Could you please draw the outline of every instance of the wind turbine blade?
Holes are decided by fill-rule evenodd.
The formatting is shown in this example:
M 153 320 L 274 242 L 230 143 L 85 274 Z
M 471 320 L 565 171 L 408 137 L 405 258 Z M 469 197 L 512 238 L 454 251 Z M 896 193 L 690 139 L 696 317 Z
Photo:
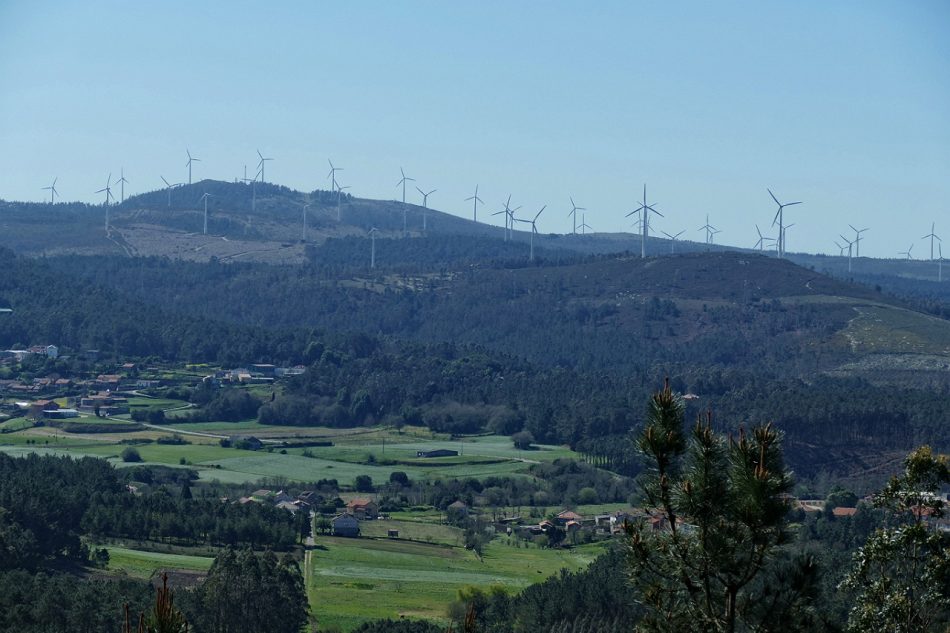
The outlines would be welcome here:
M 544 210 L 545 210 L 546 206 L 545 204 L 538 212 L 534 219 L 535 222 Z
M 797 205 L 802 203 L 801 201 L 797 201 L 795 202 L 787 203 L 784 205 L 782 206 L 790 206 Z
M 774 195 L 771 191 L 770 189 L 767 189 L 770 195 L 777 205 L 782 206 L 781 204 Z

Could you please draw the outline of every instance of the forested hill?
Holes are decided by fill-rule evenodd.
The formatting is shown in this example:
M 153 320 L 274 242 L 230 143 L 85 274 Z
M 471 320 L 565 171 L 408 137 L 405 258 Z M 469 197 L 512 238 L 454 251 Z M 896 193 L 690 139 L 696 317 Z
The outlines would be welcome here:
M 652 259 L 617 259 L 558 266 L 470 269 L 466 272 L 419 277 L 379 273 L 379 277 L 332 279 L 322 268 L 180 263 L 157 259 L 70 258 L 37 261 L 1 252 L 0 305 L 14 307 L 14 314 L 0 315 L 0 342 L 5 346 L 57 343 L 67 351 L 95 347 L 114 360 L 131 357 L 216 362 L 231 366 L 252 362 L 305 363 L 312 368 L 275 405 L 291 407 L 282 419 L 349 425 L 398 419 L 418 419 L 447 432 L 530 430 L 539 441 L 568 444 L 623 470 L 633 462 L 629 431 L 638 426 L 648 393 L 670 375 L 677 390 L 697 395 L 692 412 L 712 408 L 719 428 L 732 430 L 749 421 L 773 420 L 787 433 L 789 462 L 803 476 L 823 470 L 863 473 L 919 443 L 946 444 L 950 399 L 945 398 L 946 355 L 898 354 L 876 349 L 891 340 L 874 329 L 889 318 L 915 336 L 896 339 L 900 345 L 944 337 L 947 323 L 873 299 L 873 295 L 782 262 L 734 255 Z M 892 357 L 943 364 L 909 372 L 885 362 Z M 678 271 L 672 288 L 663 286 L 664 265 Z
M 119 258 L 66 258 L 50 260 L 57 269 L 175 312 L 263 327 L 315 327 L 333 331 L 356 331 L 424 342 L 470 343 L 521 356 L 538 363 L 586 370 L 640 372 L 656 364 L 757 368 L 769 374 L 796 377 L 852 364 L 870 354 L 919 352 L 895 339 L 889 342 L 885 331 L 867 333 L 861 325 L 882 311 L 911 328 L 920 325 L 933 350 L 950 353 L 950 324 L 917 314 L 864 287 L 847 284 L 782 261 L 755 255 L 724 253 L 651 258 L 603 257 L 557 265 L 531 265 L 527 262 L 469 267 L 437 273 L 358 272 L 345 267 L 200 264 L 141 258 L 134 266 Z

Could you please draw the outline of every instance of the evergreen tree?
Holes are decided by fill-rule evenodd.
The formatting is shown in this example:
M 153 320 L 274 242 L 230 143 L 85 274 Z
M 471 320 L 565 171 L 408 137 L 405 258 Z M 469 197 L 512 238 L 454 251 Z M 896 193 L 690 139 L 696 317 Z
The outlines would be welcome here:
M 756 426 L 748 433 L 741 431 L 737 440 L 723 438 L 712 430 L 710 414 L 699 420 L 689 435 L 683 431 L 684 403 L 668 384 L 651 398 L 646 424 L 637 442 L 651 471 L 644 479 L 645 502 L 654 510 L 653 521 L 625 527 L 633 581 L 648 612 L 640 624 L 642 629 L 664 631 L 796 630 L 809 615 L 805 609 L 785 609 L 776 604 L 773 610 L 783 610 L 787 619 L 777 623 L 768 611 L 758 608 L 767 575 L 778 572 L 775 557 L 786 540 L 787 507 L 786 496 L 793 482 L 783 463 L 779 432 L 770 425 Z M 800 597 L 795 593 L 772 597 L 790 605 Z M 807 564 L 800 567 L 801 573 L 810 573 Z

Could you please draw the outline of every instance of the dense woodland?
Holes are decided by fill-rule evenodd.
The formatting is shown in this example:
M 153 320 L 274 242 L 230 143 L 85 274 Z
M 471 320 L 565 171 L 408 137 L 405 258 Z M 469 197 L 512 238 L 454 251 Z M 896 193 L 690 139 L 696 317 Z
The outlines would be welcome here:
M 597 294 L 618 293 L 634 281 L 650 293 L 663 284 L 664 271 L 623 272 L 640 261 L 617 260 L 559 267 L 497 268 L 423 280 L 436 288 L 430 291 L 375 290 L 328 280 L 320 267 L 291 269 L 253 265 L 179 264 L 161 260 L 66 259 L 44 262 L 1 253 L 8 275 L 0 280 L 0 300 L 17 308 L 0 321 L 0 338 L 25 345 L 52 341 L 76 351 L 94 347 L 107 355 L 240 365 L 252 362 L 307 365 L 311 369 L 259 408 L 260 422 L 340 427 L 377 423 L 422 423 L 447 434 L 529 431 L 538 442 L 567 444 L 587 454 L 593 462 L 630 475 L 637 471 L 625 438 L 642 417 L 641 401 L 668 375 L 678 390 L 700 396 L 691 405 L 692 414 L 712 408 L 717 428 L 733 431 L 749 422 L 772 420 L 786 433 L 789 463 L 803 477 L 862 469 L 860 454 L 865 450 L 907 450 L 923 442 L 946 447 L 950 407 L 945 384 L 882 384 L 861 376 L 821 375 L 814 372 L 849 359 L 851 352 L 834 342 L 834 334 L 847 320 L 849 311 L 783 303 L 768 298 L 810 284 L 812 290 L 875 297 L 874 289 L 853 288 L 782 262 L 723 255 L 684 257 L 678 265 L 682 282 L 665 296 L 598 304 Z M 249 416 L 256 403 L 235 401 L 227 392 L 198 401 L 226 420 Z M 755 264 L 765 271 L 754 301 L 741 279 L 735 284 L 729 273 Z M 580 281 L 597 271 L 605 287 L 591 289 Z M 717 292 L 733 298 L 731 302 L 713 301 Z M 490 293 L 491 301 L 475 300 L 481 290 Z

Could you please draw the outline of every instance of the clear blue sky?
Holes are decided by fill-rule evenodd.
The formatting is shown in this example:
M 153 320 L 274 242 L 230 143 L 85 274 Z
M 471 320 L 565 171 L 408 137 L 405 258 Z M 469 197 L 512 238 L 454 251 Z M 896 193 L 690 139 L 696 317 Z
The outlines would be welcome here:
M 96 201 L 108 173 L 125 168 L 129 191 L 140 192 L 185 179 L 185 148 L 201 159 L 194 177 L 229 180 L 255 169 L 257 147 L 276 160 L 267 164 L 267 180 L 306 190 L 326 186 L 327 157 L 346 169 L 339 176 L 358 196 L 393 199 L 401 165 L 423 189 L 438 188 L 429 205 L 459 215 L 471 214 L 465 199 L 478 182 L 489 213 L 501 207 L 508 194 L 527 211 L 549 205 L 538 227 L 548 233 L 569 231 L 569 195 L 588 209 L 587 222 L 599 231 L 630 230 L 625 215 L 647 182 L 649 197 L 664 214 L 653 226 L 700 240 L 706 213 L 722 231 L 717 241 L 749 247 L 755 240 L 754 222 L 766 230 L 775 211 L 765 187 L 782 198 L 806 201 L 789 212 L 788 250 L 837 252 L 830 241 L 850 224 L 870 226 L 861 254 L 892 257 L 916 240 L 915 256 L 928 250 L 919 239 L 936 220 L 938 233 L 950 240 L 950 1 L 598 3 L 422 2 L 131 2 L 2 0 L 0 9 L 0 199 L 42 200 L 53 176 L 64 200 Z

